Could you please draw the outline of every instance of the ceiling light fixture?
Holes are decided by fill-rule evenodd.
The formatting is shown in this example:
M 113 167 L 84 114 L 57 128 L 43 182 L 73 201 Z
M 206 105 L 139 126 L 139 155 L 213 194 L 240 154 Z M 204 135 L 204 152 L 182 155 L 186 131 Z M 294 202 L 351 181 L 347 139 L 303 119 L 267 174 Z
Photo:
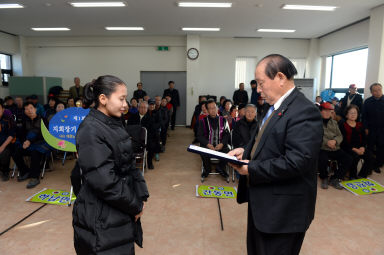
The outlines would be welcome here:
M 31 28 L 32 30 L 37 31 L 68 31 L 71 29 L 64 27 L 58 27 L 56 28 Z
M 122 2 L 71 2 L 70 4 L 74 7 L 123 7 L 127 6 L 126 3 Z
M 292 33 L 296 31 L 297 30 L 281 29 L 259 29 L 256 31 L 261 32 L 272 32 L 287 33 Z
M 141 31 L 145 29 L 142 27 L 105 27 L 106 30 L 115 31 Z
M 335 11 L 337 7 L 335 6 L 323 6 L 305 5 L 288 5 L 286 4 L 281 7 L 282 9 L 291 10 L 305 10 L 322 11 Z
M 0 4 L 0 9 L 15 8 L 24 8 L 24 6 L 19 4 Z
M 184 31 L 220 31 L 220 28 L 191 28 L 185 27 L 181 29 Z
M 197 2 L 179 2 L 178 5 L 180 7 L 201 7 L 224 8 L 228 8 L 232 7 L 232 3 L 215 3 Z

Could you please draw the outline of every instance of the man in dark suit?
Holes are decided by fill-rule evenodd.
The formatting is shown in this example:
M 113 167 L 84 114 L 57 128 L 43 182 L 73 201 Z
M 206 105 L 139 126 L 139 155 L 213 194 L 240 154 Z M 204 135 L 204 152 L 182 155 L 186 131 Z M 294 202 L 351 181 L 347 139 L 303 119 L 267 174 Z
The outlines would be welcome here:
M 355 84 L 351 84 L 349 87 L 349 92 L 347 92 L 345 96 L 340 100 L 341 107 L 340 108 L 340 113 L 342 117 L 345 117 L 345 111 L 347 107 L 351 104 L 352 104 L 356 105 L 359 109 L 360 112 L 362 112 L 363 100 L 362 95 L 357 92 L 357 87 Z M 360 116 L 358 116 L 358 121 L 360 118 Z
M 147 96 L 147 93 L 143 90 L 143 86 L 142 82 L 138 82 L 137 85 L 137 90 L 134 91 L 133 98 L 136 98 L 137 100 L 142 99 L 146 96 Z
M 240 83 L 239 85 L 239 89 L 235 91 L 233 95 L 233 99 L 234 105 L 238 105 L 243 104 L 245 105 L 248 104 L 248 95 L 247 91 L 244 90 L 244 83 Z
M 366 99 L 364 103 L 363 112 L 363 124 L 366 130 L 365 130 L 368 137 L 368 148 L 375 153 L 376 157 L 375 156 L 374 172 L 381 173 L 380 167 L 384 166 L 384 97 L 381 83 L 373 83 L 370 87 L 370 91 L 372 96 Z
M 171 98 L 170 104 L 171 103 L 173 107 L 173 113 L 171 117 L 171 128 L 173 131 L 175 127 L 176 115 L 177 110 L 180 105 L 180 99 L 179 95 L 178 90 L 174 88 L 175 84 L 175 82 L 174 81 L 170 81 L 168 82 L 169 88 L 165 90 L 164 89 L 163 97 L 170 96 Z
M 232 165 L 241 175 L 241 178 L 246 181 L 239 180 L 238 198 L 245 198 L 248 202 L 248 221 L 247 244 L 248 254 L 256 255 L 263 254 L 274 255 L 278 254 L 291 255 L 299 254 L 305 234 L 314 216 L 317 188 L 317 182 L 316 167 L 323 135 L 322 121 L 319 111 L 295 86 L 293 77 L 298 73 L 290 60 L 283 56 L 274 53 L 262 59 L 257 65 L 255 74 L 258 85 L 258 91 L 271 107 L 252 135 L 251 140 L 245 148 L 237 148 L 229 153 L 249 164 L 244 166 Z

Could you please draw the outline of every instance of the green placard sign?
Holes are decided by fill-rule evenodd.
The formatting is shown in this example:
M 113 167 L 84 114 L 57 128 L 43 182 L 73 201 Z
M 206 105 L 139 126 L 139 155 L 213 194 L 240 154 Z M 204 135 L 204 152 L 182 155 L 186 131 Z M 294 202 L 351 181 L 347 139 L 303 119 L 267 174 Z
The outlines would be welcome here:
M 57 190 L 44 188 L 44 189 L 30 197 L 25 201 L 50 204 L 61 205 L 66 205 L 69 203 L 70 197 L 70 193 L 66 191 Z M 74 194 L 72 194 L 72 200 L 73 202 L 76 198 Z
M 367 179 L 363 178 L 362 179 L 358 179 L 349 181 L 345 181 L 341 182 L 341 185 L 346 189 L 356 195 L 366 195 L 383 192 L 384 191 L 384 187 L 375 181 L 371 179 Z
M 237 194 L 236 188 L 232 187 L 226 187 L 214 186 L 200 185 L 196 185 L 196 196 L 200 197 L 209 198 L 236 198 Z

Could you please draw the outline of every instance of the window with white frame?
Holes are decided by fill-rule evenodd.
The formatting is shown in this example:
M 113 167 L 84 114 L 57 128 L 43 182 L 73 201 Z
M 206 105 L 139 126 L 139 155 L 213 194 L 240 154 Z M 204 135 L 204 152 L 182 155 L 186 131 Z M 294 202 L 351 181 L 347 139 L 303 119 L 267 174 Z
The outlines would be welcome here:
M 298 74 L 294 77 L 297 78 L 303 78 L 305 77 L 306 67 L 306 59 L 304 58 L 290 58 L 290 60 L 294 65 L 296 68 Z
M 238 89 L 240 83 L 244 83 L 245 85 L 250 84 L 250 81 L 255 79 L 254 75 L 257 62 L 257 58 L 255 57 L 238 57 L 236 58 L 235 77 L 235 88 Z
M 368 48 L 365 48 L 329 56 L 326 59 L 325 84 L 325 88 L 330 88 L 336 91 L 336 97 L 343 97 L 348 90 L 350 84 L 356 84 L 358 90 L 362 93 L 365 86 L 366 72 L 368 56 Z
M 12 66 L 12 56 L 7 54 L 1 54 L 0 52 L 0 61 L 1 79 L 2 85 L 7 86 L 9 81 L 9 77 L 13 75 Z
M 236 59 L 235 82 L 235 89 L 238 89 L 240 83 L 244 83 L 245 85 L 249 85 L 251 80 L 255 79 L 254 75 L 256 66 L 257 64 L 257 58 L 255 57 L 237 57 Z M 297 78 L 304 78 L 305 76 L 306 64 L 306 59 L 304 58 L 291 58 L 290 60 L 295 66 L 298 72 L 298 74 L 294 77 Z

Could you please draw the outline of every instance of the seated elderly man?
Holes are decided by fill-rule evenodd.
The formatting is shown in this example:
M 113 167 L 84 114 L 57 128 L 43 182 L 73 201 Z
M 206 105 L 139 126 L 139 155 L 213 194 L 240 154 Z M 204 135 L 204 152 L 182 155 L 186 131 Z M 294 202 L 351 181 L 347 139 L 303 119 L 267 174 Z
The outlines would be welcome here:
M 41 121 L 42 117 L 37 114 L 36 105 L 31 102 L 26 102 L 24 106 L 26 117 L 22 129 L 21 137 L 18 137 L 15 146 L 15 150 L 12 156 L 14 161 L 19 169 L 19 174 L 18 181 L 23 181 L 29 178 L 32 178 L 29 182 L 26 187 L 28 188 L 32 188 L 38 185 L 40 182 L 39 176 L 41 171 L 40 164 L 45 154 L 49 152 L 50 148 L 43 138 L 41 131 Z M 30 168 L 26 166 L 23 156 L 30 155 L 31 157 L 31 161 Z
M 153 158 L 155 153 L 159 150 L 159 146 L 158 131 L 160 127 L 160 121 L 158 117 L 153 110 L 154 110 L 155 106 L 153 101 L 151 101 L 150 111 L 148 102 L 142 100 L 139 104 L 138 113 L 132 115 L 128 118 L 127 125 L 140 125 L 147 129 L 147 147 L 148 151 L 147 160 L 147 165 L 149 169 L 154 169 L 153 162 Z
M 201 120 L 200 121 L 197 136 L 198 141 L 200 142 L 200 146 L 213 150 L 223 152 L 228 152 L 229 150 L 227 145 L 229 138 L 229 127 L 227 122 L 225 118 L 221 116 L 218 116 L 218 111 L 216 103 L 214 100 L 210 99 L 205 104 L 209 115 Z M 209 157 L 202 156 L 204 171 L 202 174 L 202 177 L 207 177 L 211 170 L 211 163 Z M 220 174 L 225 177 L 229 175 L 225 172 L 226 162 L 220 161 L 216 170 Z
M 322 146 L 321 147 L 318 165 L 321 180 L 322 180 L 321 186 L 324 190 L 328 188 L 328 174 L 327 167 L 329 159 L 337 160 L 339 167 L 335 170 L 334 174 L 330 178 L 330 184 L 337 189 L 343 189 L 339 182 L 343 179 L 347 169 L 349 169 L 351 164 L 352 158 L 345 152 L 340 148 L 340 144 L 342 143 L 343 139 L 342 133 L 341 133 L 337 122 L 331 118 L 332 112 L 334 109 L 333 105 L 328 102 L 320 104 L 320 109 L 323 121 L 323 126 L 324 130 Z
M 256 114 L 257 116 L 257 110 L 256 106 L 252 104 L 248 104 L 245 108 L 245 116 L 241 119 L 238 121 L 233 130 L 232 141 L 233 146 L 236 148 L 241 147 L 245 147 L 251 139 L 251 132 L 257 128 Z

